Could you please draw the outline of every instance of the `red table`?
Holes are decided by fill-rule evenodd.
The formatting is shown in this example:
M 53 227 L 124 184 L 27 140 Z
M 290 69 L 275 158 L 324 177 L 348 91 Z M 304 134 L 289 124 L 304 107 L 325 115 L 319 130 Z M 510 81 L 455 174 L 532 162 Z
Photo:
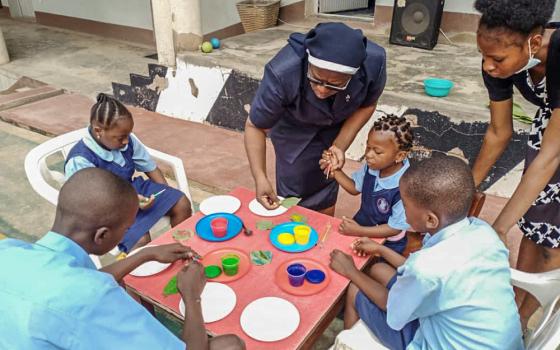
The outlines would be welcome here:
M 248 204 L 254 197 L 254 192 L 244 188 L 238 188 L 229 193 L 241 200 L 241 207 L 235 214 L 241 218 L 249 229 L 253 230 L 253 236 L 246 236 L 242 233 L 229 241 L 216 243 L 205 241 L 196 236 L 185 243 L 202 255 L 219 248 L 230 247 L 242 249 L 249 254 L 253 250 L 270 250 L 273 254 L 272 263 L 262 266 L 252 266 L 248 274 L 236 281 L 227 283 L 237 294 L 237 306 L 225 319 L 205 325 L 210 334 L 236 334 L 245 340 L 248 349 L 306 349 L 311 347 L 315 341 L 324 331 L 339 311 L 343 301 L 342 297 L 348 285 L 348 280 L 329 269 L 328 270 L 332 278 L 330 283 L 320 294 L 309 296 L 294 296 L 283 291 L 274 283 L 274 275 L 278 266 L 287 260 L 297 257 L 313 258 L 328 267 L 329 261 L 329 254 L 335 247 L 350 254 L 350 243 L 355 239 L 338 233 L 339 219 L 328 216 L 300 207 L 293 207 L 282 215 L 270 218 L 258 217 L 248 209 Z M 267 296 L 278 296 L 291 302 L 299 309 L 301 320 L 298 329 L 289 337 L 280 341 L 268 343 L 255 340 L 244 333 L 239 322 L 242 311 L 251 301 Z M 331 222 L 332 228 L 323 248 L 316 246 L 308 251 L 296 254 L 283 252 L 274 247 L 268 239 L 269 231 L 256 230 L 255 223 L 260 220 L 269 220 L 276 224 L 287 222 L 292 213 L 299 213 L 308 217 L 308 224 L 317 230 L 321 239 L 325 231 L 327 222 Z M 135 293 L 146 302 L 158 306 L 182 320 L 179 310 L 180 295 L 163 296 L 163 287 L 180 270 L 181 262 L 176 262 L 168 269 L 156 275 L 145 277 L 126 276 L 124 280 L 128 289 Z M 176 229 L 194 229 L 196 224 L 203 214 L 199 212 L 175 228 L 156 239 L 152 244 L 163 244 L 175 242 L 170 232 Z M 367 263 L 367 259 L 354 257 L 357 266 L 361 269 Z

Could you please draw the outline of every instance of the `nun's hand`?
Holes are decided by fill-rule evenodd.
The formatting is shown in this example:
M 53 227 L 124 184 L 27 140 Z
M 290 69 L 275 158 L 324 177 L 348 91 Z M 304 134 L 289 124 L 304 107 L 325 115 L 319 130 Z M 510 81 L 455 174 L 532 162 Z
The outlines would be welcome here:
M 269 210 L 274 210 L 280 206 L 280 201 L 275 192 L 270 182 L 267 178 L 263 178 L 256 181 L 256 198 L 259 203 Z
M 335 145 L 332 145 L 328 150 L 331 154 L 330 160 L 331 162 L 331 169 L 332 171 L 337 170 L 339 170 L 343 168 L 345 161 L 345 152 L 340 149 Z

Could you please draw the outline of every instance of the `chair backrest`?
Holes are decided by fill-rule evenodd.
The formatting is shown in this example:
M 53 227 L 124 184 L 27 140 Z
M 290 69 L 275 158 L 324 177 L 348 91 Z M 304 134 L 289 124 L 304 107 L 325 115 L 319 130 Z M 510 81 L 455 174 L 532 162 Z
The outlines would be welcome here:
M 28 180 L 35 191 L 42 197 L 54 205 L 56 205 L 58 200 L 58 189 L 49 184 L 48 180 L 55 181 L 61 184 L 64 182 L 64 175 L 51 170 L 47 167 L 46 159 L 50 156 L 56 153 L 61 152 L 65 160 L 71 148 L 84 136 L 88 129 L 79 129 L 53 138 L 35 147 L 26 155 L 24 167 Z
M 55 153 L 60 152 L 65 160 L 73 146 L 87 134 L 87 128 L 83 128 L 53 138 L 33 148 L 27 155 L 25 159 L 25 169 L 28 180 L 35 191 L 41 196 L 54 205 L 56 205 L 58 200 L 58 190 L 49 183 L 54 181 L 62 185 L 64 182 L 64 174 L 49 169 L 46 162 L 47 158 Z M 192 201 L 187 179 L 184 168 L 183 163 L 181 159 L 153 149 L 146 147 L 149 153 L 154 159 L 171 167 L 177 182 L 177 187 Z
M 477 217 L 479 216 L 485 201 L 486 197 L 486 195 L 482 192 L 478 192 L 477 190 L 474 195 L 468 215 L 470 217 Z
M 533 331 L 526 340 L 527 350 L 555 349 L 560 343 L 560 312 L 554 312 L 556 306 L 560 300 L 560 269 L 541 273 L 527 273 L 515 269 L 511 269 L 511 284 L 525 290 L 536 298 L 543 308 L 543 316 Z

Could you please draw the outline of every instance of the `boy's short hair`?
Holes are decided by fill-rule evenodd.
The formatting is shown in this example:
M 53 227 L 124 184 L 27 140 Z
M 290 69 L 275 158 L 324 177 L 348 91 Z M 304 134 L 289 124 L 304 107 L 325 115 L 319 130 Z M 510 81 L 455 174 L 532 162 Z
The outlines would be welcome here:
M 445 217 L 451 221 L 459 220 L 467 216 L 470 208 L 475 191 L 474 181 L 471 170 L 467 164 L 459 158 L 445 155 L 434 155 L 433 157 L 412 164 L 402 177 L 402 181 L 406 184 L 404 189 L 407 195 L 413 199 L 419 205 L 433 211 L 437 214 Z
M 129 182 L 104 169 L 96 168 L 85 168 L 72 175 L 61 188 L 59 195 L 55 221 L 66 220 L 79 220 L 84 228 L 91 228 L 95 226 L 112 226 L 122 221 L 122 217 L 123 209 L 131 205 L 137 205 L 137 195 L 135 190 Z

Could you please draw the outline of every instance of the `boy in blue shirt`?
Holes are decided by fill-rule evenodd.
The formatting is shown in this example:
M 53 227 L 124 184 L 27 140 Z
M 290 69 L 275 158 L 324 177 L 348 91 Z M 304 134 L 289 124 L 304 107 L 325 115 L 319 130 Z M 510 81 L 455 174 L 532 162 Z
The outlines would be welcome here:
M 120 287 L 117 281 L 137 267 L 147 261 L 173 262 L 179 259 L 191 260 L 197 254 L 189 248 L 178 244 L 149 247 L 98 272 L 88 254 L 103 255 L 120 242 L 129 226 L 133 224 L 138 208 L 137 194 L 130 183 L 103 169 L 89 168 L 77 172 L 65 183 L 60 192 L 56 215 L 52 230 L 34 244 L 8 239 L 0 241 L 0 309 L 1 349 L 185 349 L 187 342 L 190 349 L 241 349 L 245 346 L 236 336 L 228 335 L 208 340 L 203 323 L 200 298 L 205 282 L 203 268 L 198 262 L 191 262 L 178 273 L 178 287 L 187 309 L 181 340 L 171 333 Z
M 387 262 L 373 265 L 368 275 L 356 269 L 351 256 L 337 250 L 331 252 L 331 268 L 352 280 L 347 294 L 345 316 L 345 327 L 349 328 L 361 318 L 384 345 L 391 349 L 523 349 L 519 317 L 510 280 L 510 274 L 507 250 L 490 225 L 478 219 L 466 217 L 475 191 L 473 178 L 469 167 L 457 157 L 438 156 L 412 165 L 400 180 L 401 194 L 408 222 L 414 231 L 426 233 L 422 249 L 406 258 L 393 251 L 366 238 L 361 238 L 354 242 L 352 247 L 358 255 L 370 254 L 379 255 Z

